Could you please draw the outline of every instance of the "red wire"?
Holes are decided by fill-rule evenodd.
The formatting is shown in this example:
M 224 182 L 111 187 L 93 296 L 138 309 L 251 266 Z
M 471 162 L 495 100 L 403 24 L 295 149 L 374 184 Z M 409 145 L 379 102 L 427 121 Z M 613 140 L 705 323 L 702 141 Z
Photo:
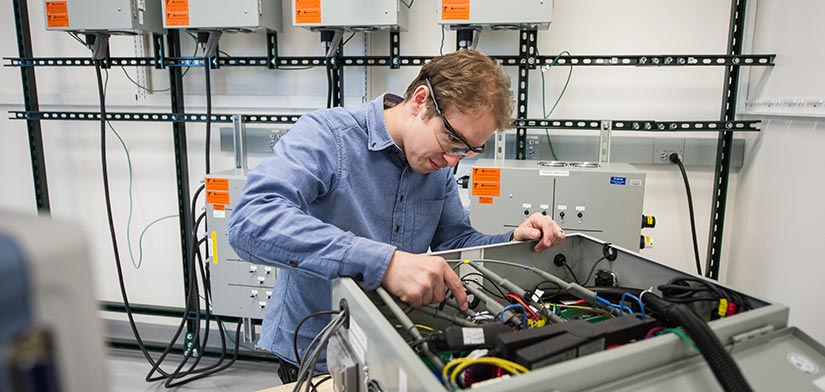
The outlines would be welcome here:
M 537 321 L 540 320 L 540 316 L 530 307 L 519 297 L 516 295 L 511 293 L 507 293 L 506 295 L 505 293 L 505 298 L 509 299 L 516 302 L 524 307 L 527 312 L 529 313 L 531 318 Z
M 662 331 L 666 329 L 665 327 L 655 327 L 648 331 L 645 337 L 647 339 L 651 338 L 657 332 L 658 332 Z

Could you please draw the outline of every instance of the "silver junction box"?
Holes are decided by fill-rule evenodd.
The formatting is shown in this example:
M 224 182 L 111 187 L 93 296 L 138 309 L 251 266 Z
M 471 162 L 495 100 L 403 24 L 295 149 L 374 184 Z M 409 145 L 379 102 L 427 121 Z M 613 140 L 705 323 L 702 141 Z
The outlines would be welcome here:
M 439 24 L 448 25 L 452 28 L 478 27 L 496 29 L 509 29 L 532 28 L 543 30 L 548 29 L 552 20 L 553 10 L 553 0 L 511 0 L 507 1 L 495 0 L 440 0 Z
M 401 31 L 406 31 L 409 25 L 408 8 L 401 4 L 399 0 L 292 0 L 292 20 L 293 26 L 308 28 L 312 30 L 325 29 L 335 29 L 353 31 L 368 31 L 386 29 Z
M 197 30 L 234 30 L 248 32 L 262 30 L 280 32 L 283 26 L 282 15 L 282 0 L 235 0 L 231 1 L 221 0 L 160 0 L 163 5 L 163 27 L 168 28 L 181 28 Z
M 161 18 L 161 6 L 158 1 L 141 0 L 44 0 L 43 5 L 46 29 L 52 31 L 90 32 L 103 31 L 118 33 L 139 33 L 144 32 L 163 33 L 163 26 Z
M 656 287 L 675 277 L 691 277 L 714 283 L 743 297 L 753 309 L 711 321 L 707 324 L 736 361 L 750 385 L 757 391 L 821 391 L 825 366 L 825 348 L 798 329 L 788 326 L 789 308 L 754 297 L 709 280 L 677 270 L 621 248 L 617 248 L 617 258 L 599 265 L 614 272 L 623 287 L 647 288 L 653 286 L 652 292 L 661 295 Z M 472 390 L 481 392 L 506 391 L 722 391 L 721 387 L 698 352 L 674 334 L 663 334 L 543 367 L 515 377 L 493 379 L 472 385 Z M 376 385 L 387 391 L 448 391 L 410 345 L 407 337 L 401 335 L 396 318 L 376 295 L 365 292 L 349 277 L 332 281 L 332 304 L 340 304 L 343 300 L 349 310 L 349 326 L 338 331 L 340 341 L 349 346 L 357 360 L 359 391 L 375 390 Z M 436 253 L 448 260 L 503 260 L 540 268 L 569 282 L 565 270 L 553 264 L 554 255 L 564 253 L 572 269 L 581 277 L 603 256 L 604 242 L 582 234 L 573 234 L 564 243 L 540 253 L 533 251 L 534 242 L 515 242 Z M 533 288 L 544 279 L 522 269 L 486 262 L 485 266 L 523 288 Z M 408 314 L 413 323 L 443 331 L 451 322 L 412 309 Z M 448 306 L 443 309 L 448 317 L 464 317 Z M 331 370 L 337 359 L 328 357 Z
M 228 243 L 228 221 L 241 193 L 246 180 L 246 173 L 239 169 L 217 172 L 206 175 L 206 219 L 208 232 L 210 256 L 208 261 L 210 265 L 214 313 L 220 315 L 257 319 L 263 319 L 277 274 L 277 268 L 273 266 L 255 264 L 240 258 Z
M 584 233 L 632 250 L 640 249 L 641 223 L 645 184 L 645 173 L 631 165 L 623 163 L 601 163 L 479 159 L 471 170 L 470 195 L 470 215 L 473 226 L 483 232 L 497 233 L 517 227 L 528 216 L 537 212 L 550 216 L 568 233 Z

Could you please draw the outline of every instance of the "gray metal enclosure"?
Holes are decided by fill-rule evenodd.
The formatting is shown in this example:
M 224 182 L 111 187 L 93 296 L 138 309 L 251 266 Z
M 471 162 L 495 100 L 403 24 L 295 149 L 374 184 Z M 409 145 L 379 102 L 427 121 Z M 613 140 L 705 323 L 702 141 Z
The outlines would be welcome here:
M 580 390 L 619 391 L 659 391 L 722 390 L 699 353 L 673 334 L 667 334 L 544 367 L 519 376 L 504 379 L 472 388 L 481 391 L 576 391 Z M 825 348 L 795 328 L 787 328 L 789 308 L 738 292 L 749 302 L 752 310 L 710 322 L 709 326 L 733 355 L 751 386 L 758 390 L 821 391 L 825 379 L 819 369 L 825 370 Z M 351 279 L 344 278 L 333 281 L 332 303 L 337 305 L 344 299 L 350 311 L 350 325 L 337 336 L 351 347 L 359 361 L 359 390 L 366 390 L 366 381 L 375 380 L 384 390 L 429 391 L 446 390 L 397 331 L 395 319 L 374 294 L 365 292 Z M 571 267 L 577 275 L 586 274 L 602 256 L 603 242 L 581 234 L 573 234 L 562 244 L 540 253 L 533 251 L 533 243 L 509 243 L 437 253 L 449 261 L 472 260 L 503 260 L 538 267 L 567 281 L 566 271 L 552 263 L 557 253 L 564 253 Z M 615 272 L 619 286 L 645 289 L 653 286 L 653 292 L 659 294 L 655 287 L 675 277 L 693 276 L 618 247 L 618 257 L 613 261 L 602 261 L 599 267 Z M 542 279 L 536 275 L 514 267 L 485 263 L 486 267 L 524 288 L 531 288 Z M 409 311 L 412 322 L 425 324 L 438 328 L 446 327 L 450 323 L 416 311 Z M 800 356 L 808 367 L 817 367 L 817 373 L 807 372 L 799 367 Z

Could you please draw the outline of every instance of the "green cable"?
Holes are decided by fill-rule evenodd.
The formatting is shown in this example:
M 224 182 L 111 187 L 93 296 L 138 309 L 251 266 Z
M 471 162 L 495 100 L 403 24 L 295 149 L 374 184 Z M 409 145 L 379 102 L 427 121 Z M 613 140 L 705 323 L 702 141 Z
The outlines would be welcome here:
M 136 269 L 140 268 L 142 264 L 143 253 L 142 246 L 143 237 L 148 229 L 155 224 L 163 220 L 178 217 L 178 215 L 169 215 L 156 219 L 143 228 L 139 237 L 139 255 L 136 263 L 133 253 L 131 239 L 131 225 L 133 214 L 133 172 L 130 153 L 123 139 L 110 122 L 107 119 L 107 124 L 119 141 L 126 155 L 129 177 L 129 213 L 127 221 L 126 233 L 127 243 L 130 258 L 133 265 Z M 105 70 L 104 93 L 104 97 L 107 90 L 109 77 L 108 70 Z
M 572 75 L 573 66 L 571 65 L 568 73 L 566 82 L 560 94 L 549 113 L 546 111 L 546 91 L 544 70 L 541 71 L 542 89 L 542 99 L 543 119 L 547 120 L 554 111 L 565 93 Z M 549 129 L 545 128 L 546 137 L 554 160 L 558 160 L 558 158 L 549 135 Z M 557 55 L 551 63 L 550 67 L 556 65 L 561 56 L 565 54 L 571 56 L 569 52 L 565 50 Z M 538 50 L 537 51 L 537 55 L 539 55 Z
M 698 352 L 699 350 L 692 340 L 687 336 L 680 326 L 679 328 L 671 328 L 663 330 L 660 334 L 672 333 L 680 337 L 686 343 L 691 347 Z

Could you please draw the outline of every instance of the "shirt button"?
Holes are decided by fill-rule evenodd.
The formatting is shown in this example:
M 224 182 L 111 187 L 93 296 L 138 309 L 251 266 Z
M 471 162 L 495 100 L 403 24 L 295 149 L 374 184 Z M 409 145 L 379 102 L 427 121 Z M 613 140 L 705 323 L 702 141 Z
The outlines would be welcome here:
M 292 261 L 289 262 L 289 263 L 292 267 L 296 267 L 298 266 L 298 262 L 294 260 Z
M 361 273 L 357 273 L 355 277 L 356 281 L 361 282 L 363 282 L 364 278 L 363 274 Z
M 397 225 L 395 228 L 395 231 L 396 233 L 400 231 L 400 226 Z

